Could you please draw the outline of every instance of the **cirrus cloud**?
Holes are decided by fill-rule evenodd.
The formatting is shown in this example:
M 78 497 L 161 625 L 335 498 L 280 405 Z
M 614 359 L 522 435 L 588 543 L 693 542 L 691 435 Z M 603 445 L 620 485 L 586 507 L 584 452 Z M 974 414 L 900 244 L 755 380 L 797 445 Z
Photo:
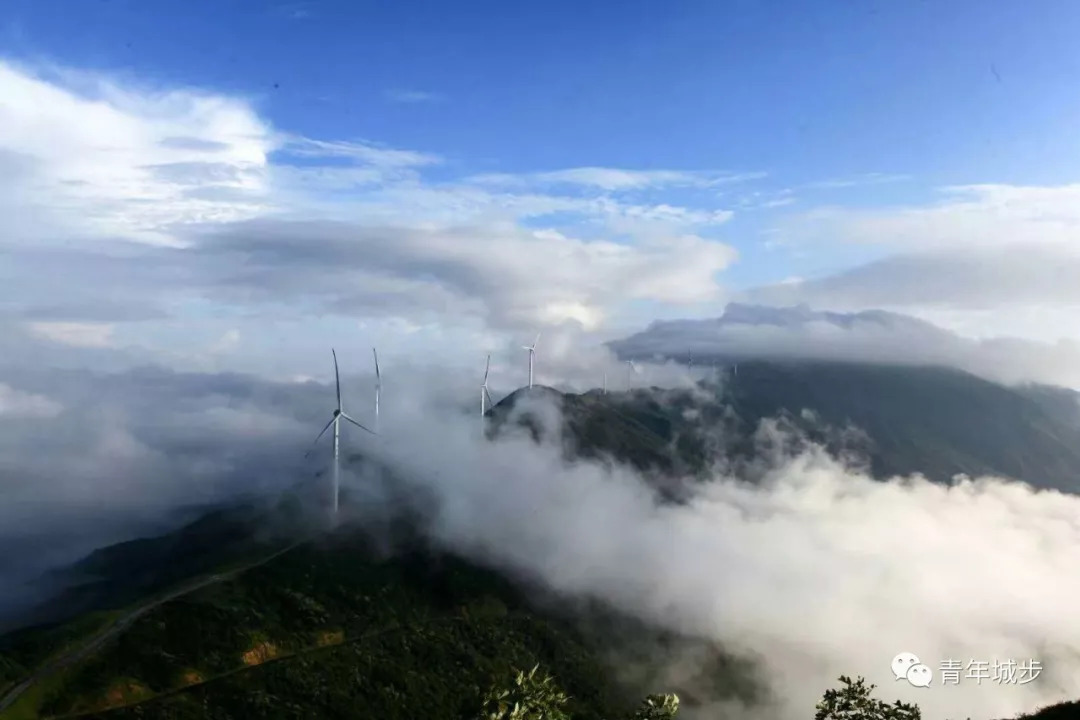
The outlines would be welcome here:
M 264 205 L 266 156 L 276 143 L 268 126 L 241 100 L 193 90 L 133 90 L 119 85 L 107 77 L 52 68 L 34 73 L 7 62 L 0 62 L 0 95 L 6 99 L 0 117 L 0 161 L 8 181 L 0 183 L 0 206 L 19 206 L 52 219 L 52 233 L 119 235 L 149 243 L 168 244 L 178 242 L 168 228 L 181 222 L 234 220 L 259 214 Z M 211 194 L 190 192 L 193 187 L 229 191 L 228 200 L 215 199 Z
M 1080 184 L 1057 186 L 1024 186 L 1001 184 L 975 184 L 939 188 L 940 201 L 924 205 L 864 208 L 825 207 L 793 216 L 779 228 L 790 241 L 796 243 L 837 241 L 927 250 L 950 248 L 975 248 L 1021 243 L 1059 243 L 1075 245 L 1080 238 Z

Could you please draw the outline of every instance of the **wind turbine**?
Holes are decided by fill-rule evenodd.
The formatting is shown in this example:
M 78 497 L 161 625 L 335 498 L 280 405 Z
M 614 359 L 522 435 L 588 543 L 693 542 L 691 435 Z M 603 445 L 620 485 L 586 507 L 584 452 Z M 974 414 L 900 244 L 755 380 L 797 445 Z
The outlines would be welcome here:
M 607 373 L 605 370 L 603 373 L 603 377 L 602 394 L 607 394 Z
M 333 515 L 336 519 L 339 503 L 340 451 L 340 421 L 344 419 L 371 434 L 376 434 L 345 413 L 342 408 L 340 381 L 336 351 L 332 349 L 332 354 L 334 359 L 337 407 L 333 412 L 331 419 L 314 440 L 307 454 L 310 455 L 314 447 L 325 433 L 333 426 L 333 431 L 332 504 Z
M 637 369 L 633 361 L 634 360 L 627 360 L 628 370 L 628 389 L 631 389 L 633 384 L 633 375 L 637 373 Z
M 538 332 L 533 344 L 530 346 L 521 346 L 529 352 L 529 364 L 528 387 L 533 388 L 534 368 L 534 363 L 535 349 L 541 333 Z
M 481 388 L 481 399 L 480 410 L 481 422 L 483 422 L 490 399 L 490 395 L 488 391 L 487 381 L 490 367 L 490 354 L 488 354 L 485 366 L 485 371 Z
M 375 367 L 376 378 L 375 393 L 375 424 L 376 432 L 380 431 L 380 406 L 381 384 L 381 378 L 377 355 L 376 349 L 373 346 L 373 352 Z

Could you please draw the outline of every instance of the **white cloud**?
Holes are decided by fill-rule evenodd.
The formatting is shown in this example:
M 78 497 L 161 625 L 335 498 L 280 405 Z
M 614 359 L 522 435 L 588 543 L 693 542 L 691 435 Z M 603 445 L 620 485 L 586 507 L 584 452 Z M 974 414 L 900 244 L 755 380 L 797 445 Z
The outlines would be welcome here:
M 209 352 L 212 354 L 218 354 L 229 353 L 235 351 L 239 345 L 241 337 L 239 330 L 232 328 L 223 333 L 221 337 L 211 345 Z
M 783 305 L 806 302 L 816 307 L 843 310 L 884 308 L 928 318 L 962 332 L 979 336 L 1010 335 L 1052 342 L 1062 338 L 1080 338 L 1080 185 L 1028 186 L 981 184 L 941 188 L 938 200 L 929 204 L 870 208 L 826 207 L 788 216 L 773 228 L 765 247 L 784 250 L 791 258 L 842 258 L 858 246 L 857 253 L 895 253 L 870 262 L 796 284 L 776 284 L 750 290 L 744 295 L 749 301 Z
M 438 155 L 383 147 L 372 143 L 341 141 L 324 141 L 298 137 L 290 140 L 286 149 L 293 155 L 312 157 L 340 157 L 354 159 L 377 168 L 395 169 L 419 167 L 438 164 L 443 161 Z
M 207 319 L 207 303 L 223 303 L 249 317 L 242 330 L 245 341 L 262 348 L 276 332 L 266 320 L 290 303 L 290 314 L 325 313 L 365 318 L 383 310 L 415 327 L 441 323 L 468 328 L 478 320 L 501 332 L 571 322 L 596 331 L 641 312 L 698 314 L 726 297 L 716 278 L 737 259 L 734 249 L 708 236 L 734 216 L 727 208 L 683 206 L 659 194 L 645 202 L 627 192 L 710 187 L 757 177 L 710 171 L 638 170 L 596 167 L 430 182 L 424 173 L 443 162 L 439 155 L 357 141 L 316 140 L 277 133 L 245 100 L 193 90 L 148 89 L 97 75 L 52 69 L 35 72 L 0 63 L 0 87 L 9 99 L 0 126 L 0 207 L 6 207 L 3 243 L 13 247 L 4 279 L 15 290 L 2 309 L 52 341 L 101 350 L 115 341 L 115 323 L 124 323 L 123 339 L 135 338 L 173 360 L 199 353 L 179 351 L 183 336 L 199 336 L 207 347 L 226 330 Z M 930 207 L 867 211 L 828 209 L 800 218 L 781 238 L 787 245 L 825 233 L 832 239 L 874 238 L 907 246 L 919 238 L 941 245 L 968 234 L 1015 232 L 1021 249 L 982 259 L 967 246 L 949 256 L 937 252 L 918 263 L 898 260 L 886 269 L 753 291 L 765 302 L 803 302 L 847 309 L 881 305 L 969 328 L 1040 330 L 1042 339 L 1069 324 L 1070 312 L 1051 304 L 1080 304 L 1072 274 L 1078 256 L 1069 243 L 1029 241 L 1048 227 L 1063 238 L 1079 217 L 1075 188 L 968 187 L 951 189 L 945 202 Z M 184 254 L 137 254 L 105 236 L 187 246 Z M 747 195 L 756 206 L 791 197 L 791 190 Z M 74 240 L 52 255 L 35 249 L 48 238 Z M 884 182 L 892 177 L 872 174 L 852 181 Z M 333 229 L 313 217 L 340 222 Z M 238 243 L 248 232 L 265 235 Z M 978 312 L 965 321 L 956 311 Z
M 773 209 L 794 204 L 800 200 L 795 196 L 793 188 L 785 188 L 778 190 L 757 190 L 745 193 L 740 193 L 736 200 L 739 208 L 752 210 Z
M 787 206 L 796 203 L 798 199 L 791 196 L 786 196 L 763 201 L 756 206 L 759 208 L 768 209 Z
M 10 203 L 47 216 L 71 233 L 125 236 L 149 243 L 177 243 L 168 226 L 192 222 L 220 222 L 252 217 L 264 209 L 266 155 L 275 144 L 267 127 L 243 101 L 191 90 L 139 91 L 123 88 L 102 76 L 53 69 L 35 74 L 0 60 L 0 96 L 6 100 L 0 118 L 0 165 L 6 166 L 0 182 L 0 208 Z
M 274 6 L 271 11 L 277 15 L 292 20 L 303 20 L 311 17 L 314 2 L 301 1 L 303 2 L 290 2 Z
M 443 98 L 442 94 L 416 90 L 399 90 L 389 90 L 386 94 L 387 99 L 393 102 L 409 104 L 440 102 Z
M 88 348 L 103 348 L 112 345 L 114 326 L 106 323 L 52 322 L 33 322 L 28 325 L 31 332 L 38 336 L 54 342 L 75 347 Z
M 790 218 L 782 227 L 787 235 L 802 242 L 825 242 L 840 241 L 886 245 L 909 250 L 920 249 L 969 248 L 1020 243 L 1058 243 L 1074 245 L 1080 240 L 1080 185 L 1048 186 L 1022 186 L 984 184 L 941 188 L 941 201 L 927 205 L 890 208 L 854 209 L 840 207 L 822 208 Z
M 0 308 L 13 321 L 34 321 L 31 332 L 68 345 L 100 349 L 114 341 L 113 326 L 122 322 L 125 348 L 133 338 L 171 359 L 200 353 L 178 347 L 183 336 L 196 337 L 208 348 L 224 330 L 212 319 L 214 302 L 248 318 L 271 318 L 290 302 L 290 314 L 325 313 L 366 317 L 382 305 L 410 324 L 469 323 L 479 317 L 502 329 L 572 321 L 598 328 L 622 308 L 642 301 L 681 305 L 714 300 L 721 294 L 715 277 L 736 258 L 731 247 L 705 236 L 732 217 L 730 210 L 681 206 L 665 196 L 629 202 L 618 193 L 641 187 L 705 186 L 739 179 L 728 174 L 581 168 L 542 174 L 534 184 L 511 188 L 425 177 L 443 159 L 435 154 L 358 141 L 312 139 L 276 131 L 246 99 L 190 89 L 153 88 L 62 68 L 27 68 L 0 61 L 0 92 L 7 100 L 0 121 L 0 178 L 0 208 L 6 208 L 0 241 L 9 252 L 9 267 L 0 273 L 16 292 Z M 275 332 L 270 323 L 243 322 L 244 341 L 255 346 Z M 265 229 L 268 237 L 241 247 L 228 239 Z M 583 184 L 612 192 L 589 197 L 571 191 Z M 154 244 L 184 249 L 156 251 Z M 571 185 L 564 195 L 552 185 Z
M 749 301 L 777 305 L 809 304 L 822 309 L 855 310 L 869 307 L 894 310 L 926 318 L 965 335 L 982 337 L 1007 335 L 1052 342 L 1062 338 L 1080 338 L 1080 247 L 1062 243 L 1019 242 L 994 246 L 908 253 L 892 256 L 826 277 L 754 288 L 744 294 Z
M 211 237 L 187 253 L 195 263 L 192 270 L 213 295 L 225 303 L 265 296 L 279 302 L 306 300 L 359 315 L 377 311 L 405 316 L 426 313 L 452 315 L 459 320 L 477 316 L 501 330 L 574 318 L 596 327 L 615 309 L 638 300 L 680 305 L 712 301 L 721 296 L 715 276 L 735 259 L 731 247 L 693 235 L 650 238 L 633 245 L 600 240 L 586 241 L 552 231 L 532 231 L 516 228 L 467 227 L 448 230 L 383 230 L 336 223 L 261 222 L 228 229 L 228 233 Z
M 977 339 L 961 336 L 912 317 L 875 311 L 850 314 L 816 312 L 806 307 L 765 307 L 730 305 L 721 319 L 657 321 L 644 331 L 615 344 L 615 349 L 627 354 L 643 356 L 692 353 L 699 356 L 714 354 L 742 357 L 785 357 L 945 366 L 958 368 L 997 382 L 1009 383 L 1036 382 L 1056 384 L 1080 389 L 1080 341 L 1038 342 L 1007 339 L 994 334 Z
M 1013 338 L 1019 340 L 1027 340 L 1054 346 L 1060 349 L 1068 347 L 1070 343 L 1080 342 L 1080 303 L 1060 304 L 1029 304 L 1017 303 L 1004 306 L 979 309 L 957 309 L 928 306 L 912 306 L 904 309 L 911 314 L 967 337 L 982 340 L 1001 338 Z
M 482 185 L 509 186 L 574 185 L 610 191 L 619 191 L 676 186 L 695 187 L 708 187 L 762 178 L 765 173 L 728 173 L 717 171 L 637 170 L 597 167 L 580 167 L 555 171 L 520 174 L 509 174 L 505 173 L 480 175 L 469 178 L 471 182 Z
M 912 179 L 909 175 L 880 173 L 868 173 L 845 178 L 838 178 L 807 183 L 800 186 L 805 189 L 820 190 L 839 189 L 904 181 Z
M 64 409 L 61 404 L 42 395 L 22 392 L 4 383 L 0 383 L 0 416 L 7 418 L 52 418 L 58 415 Z
M 1068 571 L 1080 540 L 1077 498 L 986 478 L 946 487 L 915 477 L 880 482 L 847 468 L 813 447 L 800 455 L 773 458 L 758 485 L 721 474 L 695 487 L 687 504 L 658 504 L 646 483 L 628 471 L 581 463 L 567 466 L 558 447 L 535 448 L 526 440 L 483 445 L 466 423 L 437 421 L 416 409 L 395 419 L 395 431 L 376 450 L 440 499 L 431 533 L 451 547 L 534 578 L 569 596 L 599 598 L 663 626 L 715 640 L 728 650 L 759 657 L 772 693 L 771 703 L 755 708 L 709 707 L 702 716 L 801 719 L 840 674 L 862 675 L 879 686 L 878 697 L 919 703 L 926 717 L 1006 718 L 1075 695 L 1080 624 L 1068 620 L 1078 586 Z M 888 669 L 891 658 L 902 649 L 915 652 L 936 670 L 945 659 L 1036 659 L 1044 666 L 1039 681 L 1024 685 L 973 684 L 923 691 L 895 682 Z M 760 441 L 782 444 L 776 426 L 763 426 Z
M 333 217 L 366 224 L 395 225 L 427 229 L 482 224 L 493 228 L 514 226 L 524 221 L 533 227 L 569 233 L 587 231 L 594 237 L 624 236 L 630 238 L 712 229 L 729 221 L 734 216 L 731 210 L 692 208 L 664 203 L 648 204 L 624 201 L 610 197 L 589 197 L 540 193 L 524 187 L 521 192 L 492 192 L 478 187 L 452 184 L 430 185 L 415 180 L 382 185 L 357 196 L 349 204 L 318 205 L 322 217 Z

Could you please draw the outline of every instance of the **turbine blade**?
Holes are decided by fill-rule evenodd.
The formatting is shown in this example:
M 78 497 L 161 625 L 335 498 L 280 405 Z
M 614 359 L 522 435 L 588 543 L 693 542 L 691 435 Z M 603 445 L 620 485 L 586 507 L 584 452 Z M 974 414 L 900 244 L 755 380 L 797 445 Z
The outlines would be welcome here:
M 377 435 L 378 434 L 363 425 L 345 413 L 341 413 L 340 417 L 350 422 L 365 431 L 373 435 Z
M 483 390 L 486 396 L 488 409 L 489 409 L 495 405 L 486 386 L 484 385 Z
M 333 416 L 327 424 L 317 436 L 313 442 L 312 445 L 305 454 L 305 457 L 309 456 L 312 451 L 314 447 L 329 428 L 333 425 L 335 419 Z
M 336 351 L 332 348 L 333 360 L 334 358 L 336 390 L 337 404 L 338 411 L 341 409 L 341 400 L 340 381 L 338 365 L 336 355 Z
M 537 335 L 532 346 L 534 349 L 539 341 L 541 334 L 542 331 L 537 333 Z
M 379 381 L 381 377 L 376 349 L 373 346 L 373 352 L 377 382 Z
M 488 354 L 485 367 L 485 371 L 483 381 L 483 385 L 486 389 L 486 385 L 489 373 L 490 365 L 490 354 Z

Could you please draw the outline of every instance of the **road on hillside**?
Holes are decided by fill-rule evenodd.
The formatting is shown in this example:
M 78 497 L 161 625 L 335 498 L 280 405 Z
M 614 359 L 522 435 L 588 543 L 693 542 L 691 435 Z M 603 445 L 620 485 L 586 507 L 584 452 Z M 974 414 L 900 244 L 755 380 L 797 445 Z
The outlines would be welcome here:
M 266 557 L 254 562 L 226 572 L 210 575 L 184 585 L 149 603 L 133 610 L 119 618 L 84 645 L 53 659 L 38 669 L 29 677 L 8 691 L 0 700 L 0 714 L 15 702 L 31 687 L 39 681 L 83 659 L 125 630 L 138 619 L 160 605 L 205 587 L 233 577 L 241 573 L 264 564 L 301 544 L 304 541 L 299 541 Z

